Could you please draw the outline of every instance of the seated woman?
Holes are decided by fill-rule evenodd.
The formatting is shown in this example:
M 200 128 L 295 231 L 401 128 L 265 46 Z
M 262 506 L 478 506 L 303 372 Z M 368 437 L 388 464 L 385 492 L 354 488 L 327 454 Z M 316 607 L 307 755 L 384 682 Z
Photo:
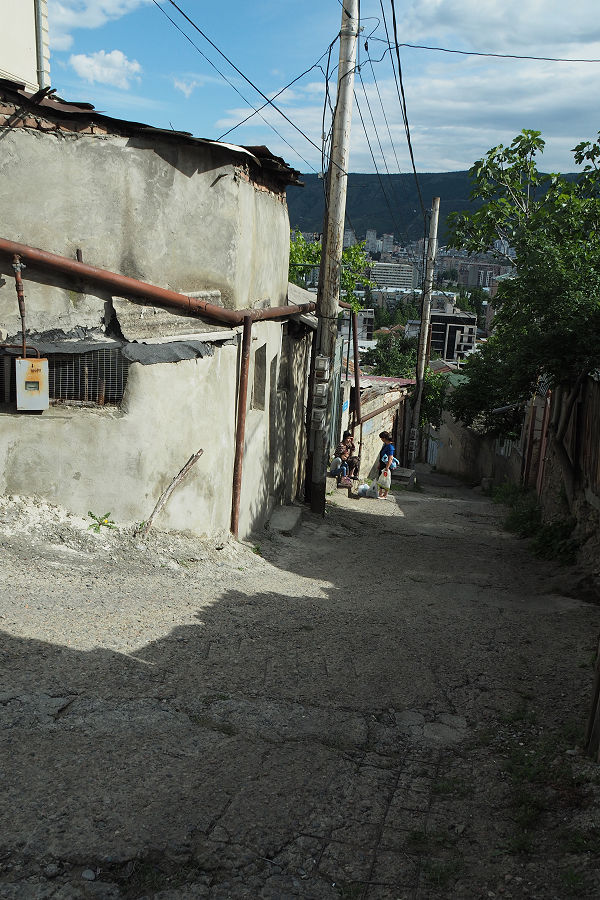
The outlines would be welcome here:
M 341 442 L 337 445 L 331 469 L 331 475 L 336 475 L 339 477 L 349 477 L 353 479 L 357 479 L 360 460 L 356 453 L 356 448 L 350 431 L 345 431 Z

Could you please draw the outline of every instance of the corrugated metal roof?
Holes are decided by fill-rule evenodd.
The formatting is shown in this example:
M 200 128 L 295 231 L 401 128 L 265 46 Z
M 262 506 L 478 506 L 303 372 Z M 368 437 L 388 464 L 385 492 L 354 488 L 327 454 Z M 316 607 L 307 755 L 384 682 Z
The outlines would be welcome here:
M 244 156 L 266 171 L 283 184 L 300 184 L 300 173 L 288 165 L 283 159 L 272 154 L 266 146 L 258 146 L 246 147 L 195 137 L 189 132 L 158 128 L 144 123 L 115 118 L 98 111 L 90 103 L 66 101 L 46 89 L 32 93 L 26 90 L 24 83 L 12 81 L 8 79 L 0 79 L 0 92 L 13 103 L 24 106 L 31 112 L 51 118 L 71 119 L 75 122 L 88 121 L 100 124 L 116 132 L 162 137 L 182 143 L 209 146 Z

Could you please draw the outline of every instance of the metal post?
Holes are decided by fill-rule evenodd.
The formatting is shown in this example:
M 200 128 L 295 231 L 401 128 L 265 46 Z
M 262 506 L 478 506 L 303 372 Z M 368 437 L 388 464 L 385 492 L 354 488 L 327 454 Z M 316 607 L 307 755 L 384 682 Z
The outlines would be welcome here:
M 231 531 L 234 537 L 238 537 L 244 446 L 250 354 L 252 335 L 252 319 L 251 315 L 245 315 L 243 323 L 243 335 L 237 410 L 237 424 L 232 494 Z
M 337 328 L 337 320 L 340 284 L 340 268 L 343 245 L 343 235 L 346 201 L 349 145 L 358 26 L 358 0 L 343 0 L 337 95 L 333 126 L 331 154 L 327 185 L 327 201 L 317 304 L 318 327 L 317 340 L 317 354 L 330 358 L 330 374 L 333 370 Z M 325 511 L 326 475 L 329 424 L 332 413 L 330 406 L 332 397 L 331 387 L 329 387 L 326 421 L 319 423 L 311 422 L 311 437 L 310 444 L 313 454 L 311 481 L 311 509 L 321 514 Z
M 431 310 L 431 299 L 434 269 L 437 250 L 437 236 L 440 198 L 434 198 L 432 205 L 427 253 L 427 261 L 419 337 L 416 374 L 415 401 L 413 405 L 409 445 L 409 466 L 413 467 L 418 454 L 420 414 L 423 392 L 424 377 L 426 362 Z

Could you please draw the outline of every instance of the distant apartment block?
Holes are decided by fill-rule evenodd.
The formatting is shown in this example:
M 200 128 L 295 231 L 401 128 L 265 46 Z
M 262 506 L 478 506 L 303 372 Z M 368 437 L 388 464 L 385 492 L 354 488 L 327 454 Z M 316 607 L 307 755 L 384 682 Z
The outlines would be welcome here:
M 366 252 L 373 253 L 377 252 L 378 248 L 377 233 L 375 229 L 368 229 L 366 232 L 365 245 Z
M 374 264 L 371 268 L 370 278 L 376 283 L 378 288 L 388 287 L 413 289 L 415 276 L 415 269 L 413 265 L 409 263 L 394 263 L 380 262 Z
M 460 362 L 470 352 L 475 348 L 477 332 L 477 318 L 475 314 L 454 309 L 449 311 L 436 310 L 431 312 L 431 356 L 440 356 L 443 360 L 451 362 Z M 418 337 L 421 324 L 419 320 L 408 320 L 405 333 L 407 337 Z
M 394 234 L 382 234 L 382 253 L 392 253 L 394 248 Z
M 344 229 L 343 238 L 343 247 L 344 249 L 348 247 L 353 246 L 357 244 L 357 240 L 356 235 L 353 229 L 349 228 Z
M 460 285 L 467 287 L 476 287 L 489 288 L 494 278 L 507 272 L 512 271 L 513 267 L 509 264 L 500 260 L 492 254 L 469 254 L 465 251 L 447 251 L 441 250 L 438 256 L 436 264 L 436 279 L 447 277 L 447 273 L 452 272 L 453 278 Z
M 357 311 L 357 326 L 358 338 L 361 342 L 373 340 L 374 318 L 374 309 L 361 309 Z M 345 340 L 351 340 L 351 314 L 349 310 L 345 310 L 338 322 L 338 334 Z

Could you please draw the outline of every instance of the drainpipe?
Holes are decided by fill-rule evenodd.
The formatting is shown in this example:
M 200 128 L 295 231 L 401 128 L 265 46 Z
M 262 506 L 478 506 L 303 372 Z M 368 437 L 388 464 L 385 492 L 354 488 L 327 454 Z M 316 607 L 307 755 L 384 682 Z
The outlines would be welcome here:
M 43 28 L 42 0 L 34 0 L 35 21 L 36 35 L 36 56 L 38 87 L 40 90 L 47 87 L 45 72 Z
M 21 262 L 19 255 L 15 254 L 12 263 L 15 274 L 15 285 L 17 294 L 19 310 L 21 320 L 22 340 L 22 358 L 26 359 L 26 337 L 25 314 L 25 309 L 24 290 L 21 272 L 24 267 Z
M 158 305 L 176 308 L 191 316 L 201 316 L 231 325 L 242 325 L 246 316 L 250 316 L 253 321 L 264 321 L 283 318 L 301 312 L 313 312 L 316 308 L 316 302 L 300 306 L 294 305 L 270 307 L 265 309 L 234 310 L 225 308 L 132 278 L 32 247 L 0 238 L 0 253 L 17 254 L 32 264 L 42 268 L 85 279 L 90 283 L 111 289 L 119 296 L 132 296 L 148 301 L 153 301 Z
M 252 315 L 245 315 L 243 322 L 243 331 L 242 350 L 238 393 L 236 437 L 232 494 L 231 523 L 231 531 L 234 537 L 238 539 L 242 475 L 247 402 L 249 366 L 252 335 Z
M 354 310 L 352 313 L 353 339 L 354 371 L 355 393 L 354 416 L 354 424 L 361 421 L 360 375 L 359 362 L 358 337 L 358 325 L 357 314 Z

